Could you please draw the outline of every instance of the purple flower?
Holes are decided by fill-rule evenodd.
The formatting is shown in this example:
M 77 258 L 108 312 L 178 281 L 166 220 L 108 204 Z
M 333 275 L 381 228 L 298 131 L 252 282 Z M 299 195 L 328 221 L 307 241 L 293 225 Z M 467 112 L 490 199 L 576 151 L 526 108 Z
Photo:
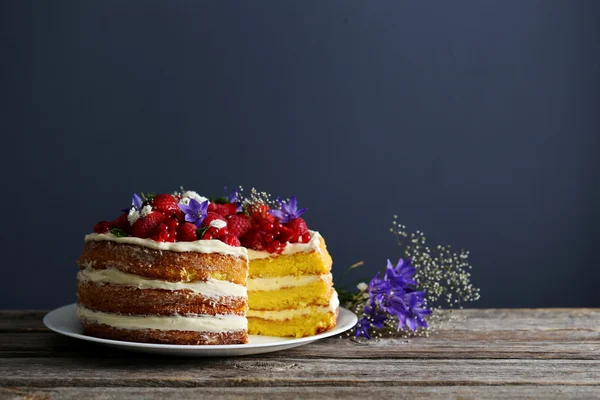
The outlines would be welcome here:
M 367 291 L 369 298 L 364 308 L 364 316 L 361 320 L 361 326 L 356 328 L 356 336 L 370 337 L 368 331 L 369 327 L 382 328 L 387 319 L 395 316 L 398 320 L 398 331 L 406 326 L 410 330 L 414 331 L 419 328 L 427 328 L 426 317 L 430 315 L 432 311 L 423 307 L 424 303 L 424 292 L 416 290 L 412 287 L 418 284 L 412 278 L 416 271 L 410 264 L 409 260 L 400 259 L 395 268 L 388 259 L 385 276 L 380 280 L 380 273 L 376 274 L 370 282 Z
M 238 189 L 234 189 L 232 193 L 230 194 L 227 187 L 225 187 L 225 196 L 228 202 L 236 205 L 237 209 L 237 213 L 238 212 L 242 211 L 242 203 L 239 198 Z
M 368 339 L 370 339 L 369 331 L 370 323 L 367 317 L 366 316 L 358 320 L 356 327 L 356 331 L 355 336 L 357 337 L 362 336 Z
M 203 221 L 206 218 L 209 201 L 207 200 L 201 203 L 191 197 L 188 206 L 180 202 L 179 207 L 185 214 L 185 221 L 193 223 L 199 228 L 200 228 Z
M 398 287 L 405 287 L 409 285 L 417 285 L 417 282 L 412 279 L 412 276 L 416 273 L 416 268 L 412 267 L 409 260 L 404 260 L 400 258 L 395 268 L 392 265 L 392 264 L 388 258 L 386 270 L 385 279 L 390 281 L 393 286 Z
M 126 208 L 122 208 L 121 211 L 125 213 L 128 213 L 133 206 L 137 212 L 141 210 L 143 202 L 140 196 L 136 193 L 134 193 L 131 202 L 131 206 L 130 206 Z
M 269 210 L 268 212 L 274 216 L 280 219 L 282 223 L 286 223 L 299 217 L 308 210 L 307 208 L 297 209 L 297 203 L 296 196 L 292 196 L 288 203 L 279 199 L 278 200 L 281 210 Z
M 413 292 L 405 294 L 405 301 L 408 306 L 406 311 L 405 322 L 406 326 L 413 332 L 419 328 L 427 328 L 428 326 L 425 317 L 426 317 L 432 314 L 432 310 L 426 309 L 419 307 L 421 302 L 423 301 L 423 292 Z

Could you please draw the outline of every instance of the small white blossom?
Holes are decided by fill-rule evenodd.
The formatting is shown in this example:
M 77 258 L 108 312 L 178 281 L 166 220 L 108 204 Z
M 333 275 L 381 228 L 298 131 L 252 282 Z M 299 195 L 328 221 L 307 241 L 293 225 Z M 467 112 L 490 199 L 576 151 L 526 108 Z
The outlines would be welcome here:
M 223 228 L 227 226 L 227 224 L 225 221 L 218 219 L 214 219 L 216 220 L 211 221 L 209 225 L 211 227 L 213 227 L 219 229 Z
M 368 286 L 365 282 L 362 282 L 358 284 L 357 287 L 360 292 L 365 292 L 367 290 Z
M 129 211 L 127 219 L 131 226 L 132 225 L 139 219 L 140 215 L 140 214 L 133 206 Z
M 147 205 L 142 208 L 140 213 L 142 217 L 147 217 L 152 211 L 152 207 L 149 205 Z
M 208 200 L 208 198 L 202 196 L 197 193 L 198 192 L 192 191 L 187 191 L 182 194 L 182 198 L 179 202 L 188 205 L 190 200 L 190 199 L 194 199 L 200 203 L 202 203 Z

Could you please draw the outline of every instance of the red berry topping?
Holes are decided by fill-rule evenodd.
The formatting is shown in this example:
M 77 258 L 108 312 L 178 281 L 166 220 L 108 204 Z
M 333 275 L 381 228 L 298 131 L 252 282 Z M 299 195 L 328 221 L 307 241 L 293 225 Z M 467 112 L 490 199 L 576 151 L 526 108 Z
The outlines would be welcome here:
M 178 209 L 179 211 L 178 202 L 173 195 L 167 194 L 158 194 L 152 199 L 151 203 L 153 210 L 158 211 L 170 216 L 175 214 Z
M 278 254 L 282 253 L 284 248 L 285 248 L 285 244 L 280 242 L 276 240 L 273 240 L 267 247 L 267 251 L 270 253 L 278 253 Z
M 193 223 L 185 222 L 178 227 L 177 233 L 177 237 L 179 241 L 189 242 L 197 240 L 197 234 L 196 232 L 197 228 Z
M 120 229 L 128 233 L 130 229 L 130 225 L 128 221 L 127 214 L 123 214 L 113 221 L 109 223 L 109 229 L 116 228 Z
M 242 214 L 235 214 L 237 215 L 232 215 L 227 218 L 229 232 L 239 238 L 243 236 L 250 230 L 251 226 L 250 219 L 249 221 L 248 217 Z
M 221 220 L 225 222 L 227 222 L 227 220 L 221 215 L 215 212 L 210 212 L 210 210 L 207 214 L 207 215 L 203 221 L 203 225 L 208 226 L 210 226 L 210 223 L 215 220 Z
M 109 223 L 106 221 L 99 221 L 94 227 L 94 232 L 100 234 L 109 232 L 110 228 Z
M 210 203 L 209 206 L 208 211 L 216 212 L 217 213 L 223 216 L 227 216 L 234 215 L 237 213 L 237 207 L 236 205 L 231 203 L 223 204 Z
M 303 243 L 307 243 L 311 240 L 311 236 L 309 232 L 307 232 L 303 234 L 300 239 L 302 240 L 299 240 Z
M 286 243 L 284 242 L 289 242 L 293 243 L 298 241 L 298 236 L 295 231 L 285 226 L 281 226 L 277 239 L 281 242 Z
M 225 243 L 231 246 L 238 247 L 241 245 L 241 244 L 238 238 L 235 236 L 231 234 L 227 234 L 227 235 L 220 236 L 219 239 L 220 240 Z
M 173 218 L 168 219 L 165 223 L 169 229 L 170 230 L 176 230 L 179 226 L 180 224 L 178 220 L 179 219 Z
M 241 242 L 243 246 L 251 249 L 260 251 L 265 249 L 264 233 L 260 231 L 256 230 L 252 230 L 243 237 Z
M 133 224 L 131 228 L 131 232 L 133 236 L 143 238 L 147 238 L 153 236 L 158 232 L 158 228 L 162 223 L 166 221 L 168 217 L 161 213 L 153 211 L 148 216 L 140 218 Z
M 287 227 L 291 229 L 292 229 L 300 238 L 303 234 L 308 232 L 308 229 L 305 221 L 301 218 L 297 218 L 290 220 L 286 225 Z

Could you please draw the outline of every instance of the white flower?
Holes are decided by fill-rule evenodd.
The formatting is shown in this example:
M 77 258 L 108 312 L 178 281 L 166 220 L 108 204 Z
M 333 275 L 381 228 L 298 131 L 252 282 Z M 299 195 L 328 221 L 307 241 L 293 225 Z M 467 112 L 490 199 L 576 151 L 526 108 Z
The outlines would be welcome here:
M 198 192 L 192 191 L 187 191 L 182 194 L 182 198 L 179 202 L 188 205 L 190 200 L 190 199 L 194 199 L 200 203 L 202 203 L 208 200 L 208 198 L 202 196 L 197 193 Z
M 358 284 L 357 287 L 360 292 L 364 292 L 368 289 L 368 285 L 364 282 L 362 282 Z
M 149 205 L 145 205 L 141 210 L 141 216 L 143 217 L 147 217 L 152 211 L 152 207 Z
M 132 207 L 129 211 L 128 216 L 127 218 L 130 225 L 132 225 L 139 219 L 140 215 L 140 213 L 134 208 L 136 207 Z
M 227 224 L 225 221 L 218 219 L 214 219 L 216 220 L 211 221 L 209 225 L 211 227 L 213 227 L 219 229 L 223 228 L 227 226 Z

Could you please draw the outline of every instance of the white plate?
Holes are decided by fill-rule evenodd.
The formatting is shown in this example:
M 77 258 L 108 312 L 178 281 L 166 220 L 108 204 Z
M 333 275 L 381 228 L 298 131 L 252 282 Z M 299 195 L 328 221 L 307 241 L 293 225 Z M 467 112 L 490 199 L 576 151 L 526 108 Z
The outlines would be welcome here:
M 158 354 L 186 356 L 239 356 L 273 352 L 292 348 L 307 344 L 323 338 L 337 335 L 353 327 L 357 321 L 357 316 L 349 310 L 340 307 L 336 328 L 327 332 L 312 336 L 300 338 L 285 338 L 266 336 L 249 335 L 249 343 L 245 344 L 215 345 L 180 345 L 154 344 L 122 341 L 99 338 L 85 335 L 76 314 L 76 304 L 70 304 L 51 311 L 44 317 L 43 322 L 46 327 L 58 333 L 71 337 L 107 345 L 127 350 Z

